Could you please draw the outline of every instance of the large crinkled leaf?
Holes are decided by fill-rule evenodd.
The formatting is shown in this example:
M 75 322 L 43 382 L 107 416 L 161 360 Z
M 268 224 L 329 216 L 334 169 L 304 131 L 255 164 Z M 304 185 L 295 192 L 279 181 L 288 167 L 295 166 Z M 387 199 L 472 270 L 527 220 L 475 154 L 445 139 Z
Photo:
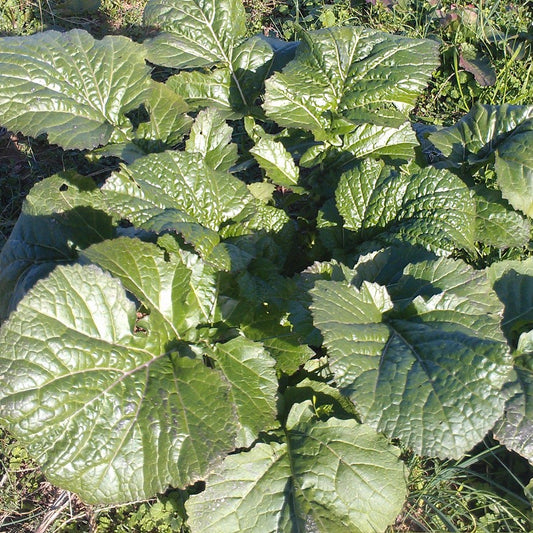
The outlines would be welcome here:
M 218 373 L 205 367 L 200 359 L 190 359 L 190 350 L 181 344 L 163 351 L 150 349 L 150 335 L 135 332 L 136 310 L 118 281 L 94 266 L 58 266 L 48 278 L 37 283 L 0 330 L 0 373 L 2 380 L 0 391 L 0 418 L 39 461 L 51 483 L 78 493 L 86 502 L 122 502 L 147 498 L 166 489 L 168 485 L 183 487 L 203 477 L 211 463 L 233 448 L 236 430 L 231 404 L 227 400 L 228 388 Z
M 149 60 L 157 64 L 179 69 L 210 66 L 220 63 L 230 64 L 233 48 L 245 35 L 245 11 L 241 0 L 151 0 L 147 3 L 144 13 L 144 25 L 162 30 L 160 34 L 146 42 Z
M 99 266 L 121 281 L 123 285 L 143 306 L 149 314 L 143 321 L 143 326 L 148 332 L 152 339 L 157 339 L 157 345 L 160 350 L 174 340 L 194 340 L 197 336 L 195 329 L 198 325 L 207 324 L 214 320 L 217 298 L 216 278 L 213 272 L 195 256 L 186 253 L 184 260 L 174 254 L 165 259 L 163 250 L 152 244 L 125 237 L 95 244 L 82 252 L 81 257 Z
M 364 533 L 382 531 L 392 522 L 402 506 L 406 491 L 403 468 L 398 459 L 398 452 L 380 435 L 353 420 L 330 419 L 324 422 L 314 418 L 310 401 L 294 406 L 287 421 L 285 443 L 257 444 L 251 451 L 230 456 L 207 478 L 205 491 L 190 498 L 186 504 L 191 532 L 235 533 L 239 532 L 286 533 L 297 531 Z
M 114 236 L 115 230 L 112 218 L 106 212 L 102 196 L 91 178 L 81 176 L 71 172 L 66 172 L 48 178 L 35 185 L 25 200 L 21 214 L 0 254 L 0 323 L 14 309 L 19 301 L 38 279 L 45 277 L 56 265 L 76 260 L 80 250 L 92 244 Z
M 433 251 L 441 253 L 449 253 L 455 248 L 472 249 L 474 244 L 474 230 L 475 204 L 470 191 L 462 181 L 450 172 L 429 167 L 424 169 L 410 167 L 399 172 L 379 161 L 367 159 L 359 163 L 350 170 L 342 174 L 335 194 L 337 208 L 344 221 L 344 228 L 356 231 L 362 240 L 378 239 L 389 241 L 400 240 L 422 245 Z
M 353 281 L 317 281 L 312 291 L 313 303 L 311 308 L 315 325 L 322 333 L 336 383 L 355 402 L 365 421 L 388 436 L 397 438 L 420 454 L 444 457 L 459 457 L 483 438 L 502 412 L 505 400 L 502 389 L 509 379 L 511 360 L 505 341 L 499 329 L 499 311 L 501 307 L 483 272 L 476 272 L 462 262 L 443 258 L 424 260 L 402 267 L 402 249 L 365 256 L 353 270 Z
M 111 140 L 123 141 L 131 137 L 131 124 L 124 114 L 139 106 L 146 98 L 150 80 L 148 67 L 145 62 L 145 49 L 140 45 L 122 36 L 108 36 L 99 41 L 83 30 L 73 30 L 66 33 L 51 31 L 28 36 L 3 38 L 0 45 L 0 95 L 1 123 L 8 128 L 34 137 L 46 132 L 50 142 L 59 144 L 66 149 L 84 149 L 106 144 Z
M 521 106 L 505 104 L 499 105 L 484 105 L 476 103 L 467 115 L 466 115 L 454 125 L 429 134 L 428 137 L 431 142 L 446 158 L 447 163 L 453 166 L 458 166 L 463 163 L 473 164 L 484 161 L 489 158 L 496 148 L 518 127 L 526 121 L 533 118 L 533 106 Z
M 186 144 L 186 149 L 188 152 L 201 154 L 208 166 L 216 170 L 227 171 L 236 163 L 238 157 L 237 150 L 237 145 L 231 142 L 233 130 L 228 125 L 216 109 L 210 108 L 199 113 L 195 121 Z
M 519 128 L 497 148 L 496 153 L 495 167 L 497 175 L 497 182 L 504 198 L 516 209 L 533 218 L 533 117 Z
M 243 207 L 253 199 L 244 183 L 231 175 L 211 168 L 200 153 L 178 152 L 167 151 L 159 154 L 152 154 L 137 160 L 131 165 L 113 174 L 105 183 L 102 190 L 113 212 L 126 219 L 135 225 L 139 225 L 168 209 L 173 209 L 177 217 L 176 222 L 196 222 L 210 229 L 218 230 L 221 223 L 232 218 L 242 211 Z
M 236 447 L 248 447 L 256 440 L 260 432 L 264 432 L 279 426 L 276 419 L 277 413 L 277 394 L 278 384 L 274 367 L 275 361 L 267 352 L 261 344 L 242 337 L 238 337 L 225 343 L 216 344 L 213 349 L 206 353 L 215 359 L 216 366 L 224 375 L 230 385 L 230 395 L 236 409 L 239 430 L 236 443 Z
M 400 115 L 405 114 L 413 107 L 416 97 L 424 88 L 432 72 L 438 65 L 438 44 L 432 41 L 408 39 L 360 27 L 337 27 L 303 34 L 303 40 L 296 52 L 296 57 L 284 69 L 267 80 L 264 108 L 268 116 L 282 126 L 304 128 L 318 133 L 327 132 L 334 126 L 333 119 L 349 112 L 351 121 L 381 123 L 380 117 L 385 113 L 388 122 L 391 108 Z

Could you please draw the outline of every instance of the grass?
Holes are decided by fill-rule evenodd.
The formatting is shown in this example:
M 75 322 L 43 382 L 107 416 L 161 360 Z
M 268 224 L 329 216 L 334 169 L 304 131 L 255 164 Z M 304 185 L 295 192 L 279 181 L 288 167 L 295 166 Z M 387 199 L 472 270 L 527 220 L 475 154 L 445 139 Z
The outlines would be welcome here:
M 481 1 L 475 4 L 445 0 L 384 0 L 373 2 L 362 0 L 243 0 L 248 14 L 248 26 L 251 34 L 260 32 L 295 39 L 298 24 L 310 30 L 340 24 L 362 24 L 385 31 L 440 40 L 444 60 L 415 110 L 416 118 L 439 124 L 450 124 L 469 109 L 473 102 L 533 104 L 533 10 L 530 2 Z M 403 511 L 390 531 L 525 532 L 532 530 L 531 502 L 525 496 L 531 468 L 525 461 L 492 442 L 488 441 L 469 455 L 457 461 L 441 461 L 422 458 L 405 451 L 404 455 L 409 469 L 409 496 Z M 183 503 L 180 491 L 170 491 L 156 499 L 127 506 L 98 508 L 85 505 L 73 495 L 50 485 L 22 447 L 6 431 L 0 430 L 0 531 L 23 533 L 33 531 L 120 533 L 168 533 L 182 529 Z M 69 12 L 67 3 L 80 0 L 2 0 L 0 7 L 0 35 L 20 35 L 48 29 L 81 27 L 99 37 L 109 33 L 128 35 L 135 39 L 143 38 L 142 13 L 146 0 L 101 0 L 99 9 L 91 12 Z M 107 172 L 106 168 L 89 167 L 80 154 L 50 147 L 44 139 L 31 139 L 0 129 L 0 248 L 8 237 L 19 214 L 24 197 L 35 182 L 60 170 L 73 167 L 86 173 Z M 479 84 L 473 69 L 464 68 L 466 54 L 478 62 L 491 83 Z

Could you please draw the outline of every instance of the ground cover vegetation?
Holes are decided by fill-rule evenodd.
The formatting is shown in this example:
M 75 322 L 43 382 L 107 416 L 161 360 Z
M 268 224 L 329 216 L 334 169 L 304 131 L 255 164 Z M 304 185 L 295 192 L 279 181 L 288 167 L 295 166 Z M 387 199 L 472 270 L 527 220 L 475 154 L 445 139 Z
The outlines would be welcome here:
M 0 108 L 5 142 L 2 232 L 5 240 L 0 256 L 0 416 L 6 432 L 2 433 L 2 528 L 73 531 L 526 531 L 530 530 L 533 288 L 530 223 L 533 212 L 531 14 L 527 7 L 493 2 L 475 6 L 442 2 L 294 2 L 155 0 L 120 7 L 112 2 L 24 2 L 6 2 L 0 20 L 7 37 L 0 41 Z

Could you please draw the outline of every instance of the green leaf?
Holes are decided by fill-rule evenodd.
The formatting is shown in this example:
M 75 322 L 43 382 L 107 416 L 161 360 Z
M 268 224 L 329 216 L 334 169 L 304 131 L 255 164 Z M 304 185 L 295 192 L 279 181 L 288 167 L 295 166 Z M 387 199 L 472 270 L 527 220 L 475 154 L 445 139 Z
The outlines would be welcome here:
M 240 427 L 236 444 L 237 447 L 249 447 L 261 432 L 276 428 L 279 424 L 276 419 L 277 411 L 277 394 L 278 384 L 274 367 L 275 361 L 267 352 L 260 343 L 254 342 L 242 337 L 238 337 L 226 343 L 216 344 L 213 350 L 207 353 L 216 360 L 216 366 L 223 373 L 230 385 L 230 396 L 236 407 L 237 417 Z
M 224 119 L 237 119 L 241 115 L 232 108 L 239 106 L 232 101 L 230 94 L 232 80 L 230 68 L 224 67 L 209 71 L 183 71 L 169 78 L 166 85 L 187 102 L 190 107 L 195 110 L 206 107 L 212 107 L 218 110 L 221 115 Z
M 342 174 L 336 192 L 337 209 L 345 221 L 344 228 L 357 231 L 361 239 L 368 240 L 378 238 L 387 242 L 399 240 L 422 245 L 433 251 L 441 253 L 449 253 L 455 248 L 473 249 L 475 204 L 471 193 L 464 183 L 449 171 L 432 168 L 416 169 L 413 175 L 405 169 L 399 173 L 391 167 L 385 166 L 382 162 L 368 159 L 359 163 L 350 170 Z
M 324 422 L 314 419 L 310 401 L 293 407 L 287 422 L 285 443 L 257 444 L 250 452 L 229 456 L 206 480 L 206 490 L 188 499 L 186 506 L 192 533 L 210 531 L 214 533 L 315 531 L 324 532 L 368 533 L 385 529 L 401 509 L 406 490 L 403 469 L 398 459 L 398 452 L 382 437 L 355 421 L 332 418 Z
M 529 217 L 533 217 L 533 118 L 526 122 L 511 136 L 499 145 L 496 151 L 495 167 L 497 175 L 497 182 L 503 196 L 514 208 L 523 212 Z
M 188 107 L 184 100 L 164 84 L 152 81 L 150 96 L 146 104 L 147 110 L 150 115 L 150 121 L 146 123 L 141 123 L 136 132 L 136 136 L 142 139 L 158 141 L 169 147 L 174 147 L 180 142 L 185 134 L 189 132 L 192 123 L 192 119 L 184 113 L 188 112 Z M 159 150 L 154 150 L 152 146 L 152 151 L 161 151 Z
M 265 41 L 258 37 L 251 37 L 235 48 L 232 52 L 230 65 L 222 64 L 214 70 L 198 71 L 183 71 L 169 78 L 166 84 L 196 110 L 202 107 L 213 107 L 219 110 L 223 117 L 233 119 L 241 117 L 245 114 L 257 112 L 253 105 L 260 96 L 263 89 L 264 80 L 270 71 L 273 55 L 273 51 Z
M 501 261 L 492 265 L 487 271 L 489 280 L 493 288 L 504 307 L 501 327 L 511 345 L 516 348 L 520 335 L 533 329 L 533 257 L 522 261 Z
M 140 225 L 168 209 L 173 209 L 175 214 L 179 216 L 176 222 L 196 222 L 212 230 L 218 230 L 221 223 L 230 219 L 240 213 L 245 205 L 253 200 L 244 183 L 227 173 L 212 169 L 200 153 L 176 152 L 167 151 L 159 154 L 152 154 L 137 160 L 131 165 L 113 174 L 101 188 L 112 210 L 119 216 L 129 220 L 135 225 Z
M 505 399 L 502 391 L 511 370 L 509 353 L 499 329 L 500 304 L 491 290 L 483 272 L 476 272 L 461 262 L 447 259 L 425 260 L 402 266 L 404 249 L 365 256 L 353 270 L 353 281 L 317 281 L 311 292 L 313 299 L 311 308 L 315 325 L 321 331 L 330 360 L 330 368 L 340 389 L 352 399 L 368 424 L 390 437 L 397 438 L 420 454 L 443 457 L 459 457 L 483 438 L 502 412 Z
M 343 143 L 343 150 L 360 159 L 370 156 L 375 157 L 386 156 L 403 159 L 410 159 L 414 158 L 414 150 L 419 144 L 410 122 L 403 122 L 399 127 L 381 126 L 373 124 L 363 124 L 355 128 L 354 131 L 344 136 Z
M 245 35 L 245 12 L 242 2 L 237 0 L 151 0 L 147 3 L 144 13 L 144 26 L 159 28 L 162 33 L 144 43 L 148 50 L 148 60 L 156 64 L 179 69 L 210 66 L 220 63 L 230 64 L 233 48 Z
M 48 278 L 37 283 L 0 330 L 0 373 L 5 376 L 0 394 L 0 418 L 40 462 L 47 477 L 54 484 L 77 493 L 88 503 L 113 503 L 144 499 L 164 490 L 169 486 L 183 487 L 201 478 L 212 463 L 233 448 L 236 430 L 231 405 L 227 400 L 228 387 L 217 373 L 205 367 L 200 360 L 190 359 L 190 349 L 180 344 L 167 351 L 151 350 L 151 337 L 135 332 L 136 310 L 120 283 L 94 266 L 74 266 L 57 267 Z
M 290 154 L 285 148 L 281 142 L 266 137 L 261 139 L 249 150 L 260 166 L 265 172 L 268 178 L 272 180 L 275 184 L 287 187 L 291 187 L 297 185 L 299 177 L 299 170 Z
M 301 128 L 317 132 L 328 132 L 332 127 L 332 121 L 348 110 L 361 110 L 366 114 L 364 122 L 374 122 L 391 108 L 399 111 L 405 115 L 413 107 L 416 97 L 424 88 L 432 72 L 438 65 L 438 46 L 436 42 L 395 36 L 364 28 L 348 27 L 330 28 L 303 34 L 303 40 L 296 52 L 296 57 L 280 72 L 267 79 L 264 108 L 268 116 L 282 126 Z
M 476 220 L 474 241 L 502 249 L 525 246 L 528 242 L 531 230 L 531 225 L 528 219 L 512 209 L 503 199 L 500 191 L 488 189 L 480 184 L 474 188 L 475 194 L 474 198 L 476 203 Z
M 50 177 L 36 184 L 26 198 L 21 214 L 0 254 L 0 323 L 14 309 L 19 301 L 37 280 L 47 276 L 56 265 L 75 261 L 80 250 L 92 244 L 115 236 L 115 230 L 112 218 L 105 211 L 105 205 L 102 195 L 91 178 L 81 176 L 73 172 L 64 172 Z
M 99 266 L 121 281 L 123 285 L 150 313 L 143 322 L 143 328 L 147 329 L 152 338 L 157 338 L 157 347 L 162 350 L 171 340 L 195 340 L 197 336 L 196 329 L 198 325 L 213 322 L 217 298 L 216 278 L 213 272 L 196 257 L 185 252 L 183 260 L 174 254 L 165 260 L 163 251 L 155 245 L 143 242 L 138 239 L 120 238 L 102 242 L 92 246 L 82 252 L 81 257 Z
M 194 123 L 188 140 L 186 144 L 186 151 L 201 154 L 207 165 L 216 170 L 225 171 L 229 171 L 231 167 L 235 165 L 238 157 L 237 152 L 237 145 L 231 142 L 232 134 L 233 130 L 228 125 L 216 109 L 210 108 L 199 113 Z
M 142 46 L 122 36 L 107 36 L 99 42 L 84 30 L 73 30 L 66 33 L 52 31 L 21 37 L 2 38 L 0 48 L 0 105 L 3 125 L 13 131 L 19 131 L 35 137 L 47 132 L 49 141 L 60 145 L 66 149 L 79 149 L 94 148 L 112 141 L 123 141 L 131 138 L 131 124 L 124 114 L 138 106 L 146 100 L 150 81 L 149 69 L 145 62 L 145 52 Z
M 505 104 L 492 106 L 476 103 L 468 114 L 452 126 L 440 130 L 428 135 L 429 140 L 446 157 L 449 165 L 458 166 L 463 163 L 475 164 L 487 160 L 497 147 L 501 143 L 521 124 L 529 119 L 533 118 L 533 106 L 521 106 Z
M 515 368 L 516 380 L 509 386 L 510 392 L 510 399 L 506 402 L 504 415 L 496 424 L 493 430 L 494 436 L 508 448 L 520 454 L 533 464 L 533 354 L 529 353 L 521 358 Z

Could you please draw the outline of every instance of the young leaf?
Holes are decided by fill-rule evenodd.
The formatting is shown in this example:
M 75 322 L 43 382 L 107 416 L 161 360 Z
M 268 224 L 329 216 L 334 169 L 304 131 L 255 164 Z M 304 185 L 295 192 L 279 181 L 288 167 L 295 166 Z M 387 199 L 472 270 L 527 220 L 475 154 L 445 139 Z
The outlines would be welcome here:
M 37 283 L 0 330 L 0 373 L 4 377 L 0 394 L 0 418 L 42 464 L 44 471 L 51 482 L 77 493 L 87 502 L 114 503 L 143 499 L 165 490 L 168 485 L 183 487 L 201 478 L 211 463 L 233 448 L 236 431 L 231 404 L 227 401 L 228 387 L 217 373 L 205 367 L 200 359 L 190 359 L 190 349 L 181 344 L 164 351 L 150 349 L 155 344 L 150 337 L 135 332 L 136 310 L 120 283 L 93 265 L 57 267 L 48 278 Z
M 210 108 L 199 113 L 191 130 L 190 136 L 186 144 L 186 151 L 201 154 L 207 165 L 215 170 L 228 171 L 237 162 L 237 145 L 231 142 L 232 130 L 216 109 Z
M 213 533 L 314 531 L 323 532 L 369 533 L 384 530 L 401 508 L 405 494 L 405 480 L 402 466 L 398 459 L 398 452 L 382 437 L 354 420 L 342 420 L 331 418 L 324 422 L 314 419 L 311 402 L 294 405 L 288 418 L 285 443 L 258 444 L 249 452 L 230 456 L 207 478 L 205 491 L 189 498 L 186 507 L 192 532 L 212 531 Z
M 461 180 L 447 170 L 440 170 L 432 168 L 418 169 L 411 175 L 405 171 L 398 173 L 390 167 L 386 167 L 382 162 L 368 159 L 359 163 L 350 170 L 342 174 L 336 193 L 336 202 L 338 210 L 345 222 L 344 228 L 355 230 L 366 240 L 378 238 L 390 242 L 398 239 L 425 246 L 430 250 L 441 253 L 449 253 L 455 248 L 464 248 L 468 250 L 473 248 L 475 205 L 471 192 Z
M 414 158 L 414 150 L 419 144 L 414 131 L 410 122 L 405 122 L 396 128 L 388 126 L 380 126 L 373 124 L 363 124 L 358 126 L 343 138 L 343 150 L 350 153 L 358 159 L 362 159 L 370 156 L 374 157 L 387 156 L 395 158 L 408 160 Z
M 285 148 L 282 143 L 267 137 L 263 137 L 250 150 L 250 152 L 256 160 L 260 167 L 264 169 L 267 176 L 275 184 L 287 187 L 293 187 L 297 185 L 299 177 L 299 170 L 290 154 Z
M 332 120 L 350 110 L 350 120 L 358 121 L 357 112 L 362 111 L 361 122 L 376 122 L 384 112 L 389 117 L 391 108 L 404 115 L 411 109 L 418 94 L 423 90 L 432 72 L 438 65 L 438 46 L 436 42 L 395 36 L 360 27 L 338 27 L 303 34 L 303 40 L 296 52 L 296 57 L 280 72 L 267 79 L 264 108 L 268 116 L 282 126 L 302 128 L 317 132 L 328 132 L 332 126 Z
M 498 333 L 499 305 L 482 272 L 476 272 L 460 262 L 443 259 L 422 261 L 403 268 L 400 277 L 394 268 L 401 265 L 393 256 L 401 254 L 400 250 L 392 254 L 393 263 L 388 266 L 378 255 L 362 259 L 354 270 L 357 287 L 345 281 L 317 281 L 311 292 L 314 300 L 311 308 L 315 325 L 324 337 L 336 383 L 355 403 L 367 423 L 391 437 L 400 438 L 403 443 L 424 455 L 436 455 L 441 457 L 458 457 L 482 439 L 501 414 L 505 400 L 501 388 L 507 383 L 510 371 L 510 357 L 502 335 Z M 368 279 L 391 278 L 391 283 L 362 281 Z M 360 268 L 368 275 L 357 276 Z
M 163 83 L 152 82 L 151 87 L 150 96 L 146 104 L 150 117 L 149 123 L 141 123 L 136 132 L 136 136 L 141 139 L 159 141 L 165 146 L 171 148 L 180 142 L 185 134 L 189 132 L 193 120 L 186 114 L 188 107 L 185 101 Z
M 242 337 L 238 337 L 225 343 L 219 343 L 207 354 L 215 358 L 216 366 L 223 374 L 230 385 L 230 394 L 232 401 L 236 407 L 237 417 L 240 428 L 236 443 L 237 448 L 250 446 L 260 433 L 275 428 L 280 424 L 276 421 L 277 409 L 276 405 L 278 384 L 274 367 L 275 361 L 267 352 L 260 343 L 254 342 Z
M 84 30 L 73 30 L 66 33 L 50 31 L 23 37 L 1 38 L 0 51 L 0 107 L 2 111 L 2 125 L 14 131 L 21 131 L 27 135 L 36 136 L 46 132 L 50 142 L 58 144 L 66 149 L 90 149 L 107 143 L 111 140 L 123 141 L 131 138 L 131 124 L 124 114 L 137 107 L 147 99 L 150 80 L 149 69 L 145 62 L 145 52 L 142 46 L 122 36 L 107 36 L 99 42 Z
M 177 339 L 193 341 L 197 336 L 196 329 L 199 324 L 208 324 L 213 320 L 217 299 L 216 279 L 214 273 L 195 256 L 188 257 L 186 262 L 172 254 L 167 261 L 163 256 L 163 251 L 153 244 L 143 242 L 138 239 L 120 238 L 102 242 L 90 247 L 82 252 L 81 257 L 99 266 L 121 281 L 123 285 L 149 312 L 143 324 L 153 339 L 157 338 L 158 348 L 162 350 L 170 342 Z
M 187 102 L 188 105 L 194 110 L 211 107 L 217 109 L 221 116 L 225 119 L 237 119 L 241 115 L 233 109 L 240 106 L 238 101 L 237 104 L 230 95 L 232 80 L 231 72 L 229 67 L 222 67 L 209 71 L 183 71 L 169 78 L 166 85 Z

